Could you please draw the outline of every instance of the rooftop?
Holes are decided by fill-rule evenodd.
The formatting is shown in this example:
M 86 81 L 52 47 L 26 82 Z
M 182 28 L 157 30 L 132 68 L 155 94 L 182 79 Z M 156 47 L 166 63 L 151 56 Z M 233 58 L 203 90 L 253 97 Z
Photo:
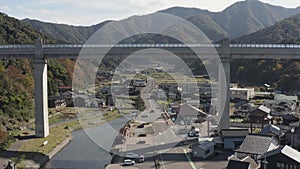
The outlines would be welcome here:
M 269 114 L 271 111 L 271 109 L 265 106 L 262 105 L 258 107 L 258 109 L 264 112 Z
M 221 130 L 221 136 L 224 137 L 228 137 L 226 138 L 231 137 L 246 137 L 249 133 L 248 129 L 225 129 Z
M 294 101 L 298 101 L 298 97 L 296 96 L 290 96 L 282 94 L 276 94 L 274 100 L 285 100 Z
M 201 142 L 200 144 L 195 147 L 197 147 L 205 151 L 208 150 L 216 144 L 212 141 L 206 141 L 208 140 Z
M 267 134 L 272 133 L 279 136 L 281 135 L 281 133 L 280 128 L 274 125 L 270 124 L 266 125 L 261 131 L 260 134 L 265 135 L 269 135 Z
M 189 104 L 182 104 L 180 108 L 180 110 L 179 114 L 184 115 L 197 115 L 201 114 L 202 115 L 206 115 L 206 113 L 199 109 Z
M 271 145 L 273 139 L 274 138 L 270 136 L 256 135 L 247 135 L 240 147 L 240 148 L 235 151 L 238 152 L 244 153 L 257 154 L 263 154 L 268 151 L 268 150 Z

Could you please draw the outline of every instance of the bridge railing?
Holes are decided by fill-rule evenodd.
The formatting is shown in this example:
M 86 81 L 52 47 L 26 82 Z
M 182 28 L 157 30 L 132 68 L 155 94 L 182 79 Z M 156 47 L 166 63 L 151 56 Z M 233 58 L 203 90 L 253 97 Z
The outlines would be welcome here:
M 300 44 L 230 44 L 230 47 L 235 48 L 300 48 Z
M 0 48 L 4 49 L 7 48 L 9 49 L 14 48 L 32 48 L 36 47 L 33 45 L 29 45 L 25 44 L 23 45 L 0 45 Z
M 91 48 L 103 47 L 103 48 L 107 47 L 126 48 L 178 48 L 195 47 L 201 47 L 205 48 L 205 47 L 209 48 L 216 47 L 220 47 L 220 44 L 171 44 L 173 43 L 167 44 L 145 44 L 147 43 L 141 44 L 136 44 L 132 43 L 134 44 L 114 44 L 116 45 L 110 44 L 46 44 L 42 46 L 45 48 L 80 48 L 84 47 Z
M 141 44 L 137 44 L 133 43 L 134 44 L 114 44 L 116 45 L 110 44 L 45 44 L 44 43 L 43 48 L 84 48 L 82 47 L 89 48 L 113 48 L 111 47 L 120 48 L 185 48 L 190 47 L 190 48 L 194 47 L 205 48 L 220 48 L 222 44 L 210 44 L 206 43 L 200 44 L 179 44 L 169 43 L 171 44 L 163 43 L 149 44 L 145 43 Z M 300 48 L 300 44 L 230 44 L 229 46 L 232 48 Z M 2 49 L 9 48 L 9 49 L 14 48 L 33 48 L 36 46 L 29 44 L 25 44 L 23 45 L 0 45 L 1 50 Z

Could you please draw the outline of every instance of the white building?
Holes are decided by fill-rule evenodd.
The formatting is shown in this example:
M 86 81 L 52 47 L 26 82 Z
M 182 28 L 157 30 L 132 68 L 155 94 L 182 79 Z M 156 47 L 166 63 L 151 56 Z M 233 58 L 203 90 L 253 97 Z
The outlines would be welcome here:
M 233 99 L 237 98 L 239 99 L 248 100 L 252 98 L 253 96 L 254 98 L 254 88 L 230 88 L 230 98 Z

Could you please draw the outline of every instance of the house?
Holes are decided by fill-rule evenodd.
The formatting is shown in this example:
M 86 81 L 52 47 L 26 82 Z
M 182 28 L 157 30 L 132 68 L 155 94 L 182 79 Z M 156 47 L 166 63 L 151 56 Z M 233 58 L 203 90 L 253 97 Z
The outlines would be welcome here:
M 192 156 L 194 157 L 198 157 L 204 159 L 208 158 L 208 157 L 213 155 L 214 154 L 214 150 L 215 142 L 214 144 L 213 139 L 209 138 L 199 138 L 199 140 L 198 144 L 192 145 L 191 150 L 192 148 Z
M 239 161 L 233 160 L 229 160 L 228 164 L 226 169 L 250 169 L 250 164 L 249 162 Z
M 300 167 L 300 152 L 286 145 L 286 146 L 278 148 L 274 150 L 267 152 L 260 158 L 261 162 L 261 169 L 283 169 L 281 168 L 288 169 L 299 169 Z
M 271 109 L 269 109 L 269 108 L 262 105 L 260 106 L 256 109 L 250 112 L 249 113 L 249 118 L 250 122 L 257 123 L 262 123 L 264 122 L 271 117 L 270 115 Z
M 68 91 L 72 91 L 72 86 L 58 86 L 58 91 L 59 93 L 63 93 Z
M 256 107 L 253 103 L 249 103 L 245 101 L 240 101 L 242 102 L 235 103 L 235 108 L 236 110 L 234 114 L 239 116 L 241 117 L 245 117 L 247 116 L 249 112 L 253 111 Z
M 260 134 L 263 135 L 276 136 L 280 137 L 278 136 L 281 136 L 281 133 L 280 128 L 274 125 L 270 124 L 266 125 L 265 125 L 261 131 Z
M 55 108 L 53 107 L 57 108 L 62 106 L 66 106 L 66 97 L 62 96 L 50 96 L 48 99 L 48 107 L 51 108 Z
M 296 102 L 292 100 L 265 100 L 263 103 L 263 105 L 271 109 L 271 115 L 278 116 L 282 116 L 287 114 L 290 113 L 294 112 L 296 108 Z
M 230 99 L 235 100 L 233 99 L 248 100 L 254 97 L 254 88 L 230 88 Z
M 272 122 L 272 116 L 270 115 L 271 109 L 269 109 L 269 108 L 262 105 L 260 106 L 254 110 L 250 112 L 249 113 L 248 117 L 250 122 L 251 128 L 250 126 L 251 130 L 251 134 L 252 132 L 252 123 L 261 123 L 262 125 L 262 129 L 264 124 Z
M 184 103 L 191 105 L 195 107 L 199 107 L 200 103 L 199 96 L 197 99 L 189 98 L 183 98 Z
M 237 147 L 241 145 L 245 138 L 249 133 L 248 129 L 224 129 L 220 131 L 221 138 L 223 139 L 224 145 L 223 149 L 235 149 Z
M 175 120 L 180 121 L 190 121 L 194 119 L 196 119 L 200 121 L 202 121 L 206 119 L 207 115 L 206 113 L 199 109 L 189 104 L 183 103 L 185 104 L 180 105 L 179 112 L 177 112 L 177 119 Z
M 253 159 L 250 157 L 248 156 L 246 157 L 240 161 L 247 162 L 251 163 L 250 164 L 250 169 L 258 169 L 259 168 L 259 164 Z
M 88 104 L 88 100 L 89 100 L 88 96 L 87 96 L 83 94 L 76 94 L 78 95 L 74 95 L 73 98 L 73 106 L 80 107 L 86 107 Z
M 283 120 L 282 124 L 285 125 L 289 125 L 296 122 L 299 122 L 299 118 L 295 115 L 291 114 L 287 114 L 283 116 L 282 115 Z
M 235 156 L 239 158 L 240 159 L 244 158 L 247 156 L 249 156 L 255 160 L 257 160 L 265 153 L 274 149 L 278 147 L 279 143 L 278 139 L 274 137 L 270 136 L 258 135 L 254 135 L 251 134 L 247 135 L 243 142 L 237 150 L 235 150 Z
M 284 100 L 298 102 L 298 97 L 296 96 L 290 96 L 282 94 L 276 94 L 274 98 L 274 100 Z
M 285 133 L 283 137 L 283 143 L 286 144 L 291 145 L 291 147 L 298 150 L 299 152 L 300 150 L 300 127 L 297 127 L 293 128 Z
M 155 99 L 162 100 L 167 100 L 167 96 L 165 90 L 161 89 L 155 89 L 157 90 L 153 90 L 151 94 L 151 97 Z
M 248 169 L 257 169 L 259 168 L 259 164 L 253 159 L 250 157 L 248 156 L 244 157 L 246 158 L 240 159 L 233 155 L 231 155 L 228 159 L 228 161 L 235 161 L 248 162 L 250 164 L 250 168 Z
M 145 87 L 147 83 L 146 80 L 142 79 L 134 79 L 133 82 L 133 86 L 136 87 Z

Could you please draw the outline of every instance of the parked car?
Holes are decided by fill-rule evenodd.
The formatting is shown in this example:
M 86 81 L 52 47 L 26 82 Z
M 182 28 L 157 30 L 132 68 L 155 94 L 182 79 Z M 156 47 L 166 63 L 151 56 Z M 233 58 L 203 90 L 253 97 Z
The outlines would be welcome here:
M 130 159 L 125 159 L 124 161 L 124 165 L 128 166 L 136 164 L 135 163 L 135 161 Z
M 140 117 L 149 117 L 149 115 L 148 114 L 144 114 Z
M 180 121 L 180 125 L 185 125 L 184 121 Z
M 127 158 L 137 158 L 140 156 L 138 154 L 131 152 L 127 152 L 125 156 Z
M 194 132 L 190 131 L 188 134 L 189 137 L 194 137 L 194 135 L 195 137 Z
M 143 163 L 145 160 L 144 155 L 140 155 L 139 159 L 139 163 Z

